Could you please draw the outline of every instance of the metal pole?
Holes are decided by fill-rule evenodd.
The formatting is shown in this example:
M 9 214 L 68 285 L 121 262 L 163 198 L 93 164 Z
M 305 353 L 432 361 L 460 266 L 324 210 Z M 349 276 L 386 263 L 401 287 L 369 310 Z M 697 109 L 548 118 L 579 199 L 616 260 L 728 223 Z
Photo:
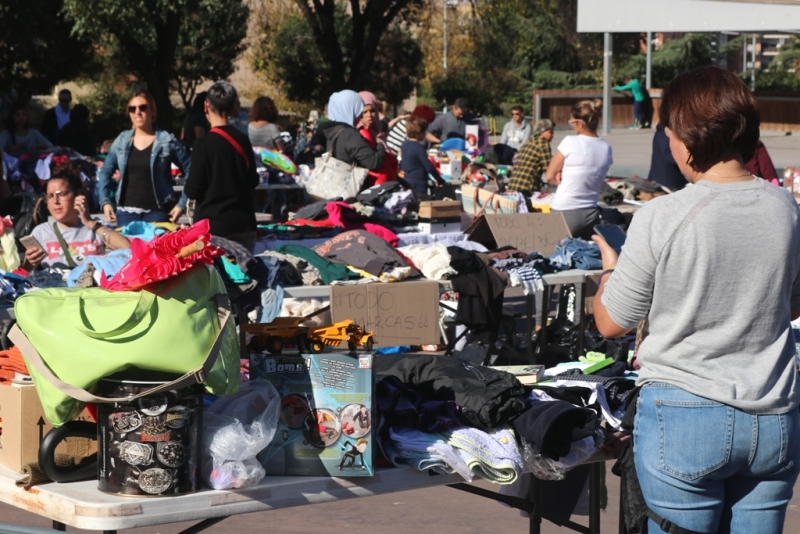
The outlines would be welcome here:
M 443 3 L 444 12 L 443 33 L 443 70 L 446 71 L 447 69 L 447 6 L 447 1 L 449 0 L 444 0 Z
M 612 69 L 613 65 L 612 34 L 607 32 L 604 35 L 604 44 L 603 65 L 604 69 L 603 94 L 603 134 L 609 134 L 611 130 L 611 107 Z
M 647 32 L 646 37 L 647 41 L 646 56 L 646 89 L 650 90 L 652 87 L 652 74 L 651 70 L 652 64 L 652 32 Z
M 757 37 L 755 33 L 752 36 L 752 59 L 751 82 L 751 91 L 755 91 L 756 76 L 755 72 L 756 66 L 756 41 Z
M 745 38 L 743 39 L 742 58 L 742 73 L 746 73 L 747 69 L 747 43 L 746 34 L 742 34 Z

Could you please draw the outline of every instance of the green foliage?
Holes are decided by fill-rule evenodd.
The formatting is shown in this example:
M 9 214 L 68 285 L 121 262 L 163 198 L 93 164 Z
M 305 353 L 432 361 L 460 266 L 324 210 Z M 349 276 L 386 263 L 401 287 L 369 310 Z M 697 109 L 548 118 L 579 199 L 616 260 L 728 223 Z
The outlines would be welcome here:
M 26 102 L 34 94 L 48 93 L 58 82 L 71 79 L 86 65 L 90 56 L 90 42 L 86 39 L 71 35 L 72 25 L 58 15 L 64 0 L 4 0 L 0 5 L 0 93 L 17 93 L 17 101 Z
M 530 108 L 530 91 L 537 89 L 567 89 L 596 87 L 601 78 L 603 44 L 601 34 L 577 34 L 577 0 L 485 0 L 476 4 L 477 19 L 473 25 L 474 49 L 466 66 L 448 71 L 446 80 L 436 78 L 429 80 L 431 91 L 435 96 L 450 95 L 447 102 L 452 102 L 452 96 L 471 95 L 476 109 L 497 114 L 504 102 L 512 102 Z M 640 34 L 614 34 L 614 56 L 623 59 L 639 52 L 641 38 Z
M 333 92 L 340 90 L 330 68 L 319 49 L 306 19 L 298 14 L 291 14 L 272 29 L 266 28 L 252 64 L 255 70 L 270 77 L 281 85 L 293 101 L 323 106 Z M 399 104 L 415 90 L 420 73 L 423 56 L 418 42 L 397 24 L 388 27 L 381 37 L 368 72 L 359 74 L 359 81 L 347 82 L 346 87 L 356 90 L 368 89 L 392 105 Z M 355 52 L 351 49 L 354 44 L 352 19 L 340 5 L 336 10 L 335 21 L 337 39 L 344 58 L 354 58 Z M 354 67 L 347 59 L 343 64 L 345 78 L 351 79 Z
M 85 104 L 90 110 L 90 127 L 93 133 L 93 137 L 99 141 L 114 139 L 123 131 L 131 128 L 131 122 L 126 110 L 129 97 L 133 91 L 133 87 L 127 86 L 117 86 L 102 84 L 96 84 L 90 94 L 81 98 L 81 103 Z
M 796 93 L 800 92 L 800 78 L 796 72 L 785 69 L 780 64 L 774 65 L 771 64 L 769 69 L 758 69 L 755 76 L 756 83 L 755 87 L 756 91 L 780 93 Z M 745 82 L 750 86 L 750 70 L 742 75 Z
M 128 70 L 146 83 L 148 89 L 154 96 L 158 110 L 157 120 L 162 127 L 172 129 L 174 112 L 170 99 L 170 87 L 178 88 L 185 102 L 192 97 L 198 82 L 204 79 L 231 74 L 233 68 L 230 64 L 241 51 L 241 43 L 246 31 L 246 20 L 250 10 L 239 0 L 129 0 L 122 2 L 115 0 L 64 0 L 63 12 L 74 24 L 74 33 L 100 43 L 110 43 L 112 36 L 119 53 L 116 61 L 127 66 Z
M 712 51 L 710 35 L 705 33 L 691 33 L 679 39 L 666 41 L 661 48 L 652 53 L 652 83 L 654 87 L 664 87 L 679 74 L 712 63 Z M 646 54 L 640 54 L 630 58 L 615 74 L 619 82 L 627 76 L 644 79 L 646 67 Z
M 186 108 L 190 107 L 198 85 L 204 80 L 218 80 L 228 78 L 234 71 L 234 61 L 245 49 L 244 40 L 247 30 L 247 23 L 250 12 L 249 8 L 239 0 L 201 0 L 199 8 L 187 15 L 180 30 L 177 47 L 173 83 Z

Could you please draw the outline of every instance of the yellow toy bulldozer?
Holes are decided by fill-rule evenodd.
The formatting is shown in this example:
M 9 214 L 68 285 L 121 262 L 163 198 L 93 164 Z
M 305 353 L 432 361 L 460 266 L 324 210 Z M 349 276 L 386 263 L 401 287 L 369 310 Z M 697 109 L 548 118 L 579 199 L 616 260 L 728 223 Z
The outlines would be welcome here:
M 286 344 L 294 344 L 301 353 L 307 350 L 313 353 L 321 353 L 326 345 L 336 348 L 343 342 L 347 342 L 348 349 L 352 351 L 362 347 L 370 351 L 374 344 L 374 332 L 366 332 L 362 326 L 354 324 L 352 320 L 341 321 L 333 324 L 313 329 L 299 325 L 305 318 L 279 318 L 270 323 L 252 324 L 243 325 L 242 330 L 255 336 L 249 345 L 257 351 L 265 350 L 273 354 L 280 354 Z

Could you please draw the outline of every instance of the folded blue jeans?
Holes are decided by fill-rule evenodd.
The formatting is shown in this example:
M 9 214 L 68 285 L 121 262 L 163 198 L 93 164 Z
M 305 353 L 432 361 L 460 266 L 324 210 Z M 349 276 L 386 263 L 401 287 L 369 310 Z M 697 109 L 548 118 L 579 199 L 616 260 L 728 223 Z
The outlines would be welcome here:
M 786 511 L 800 467 L 800 412 L 797 408 L 780 415 L 752 415 L 724 404 L 697 396 L 677 387 L 662 383 L 652 383 L 644 386 L 639 394 L 634 429 L 634 453 L 636 469 L 644 498 L 651 510 L 680 527 L 701 533 L 782 534 Z M 648 533 L 655 534 L 663 532 L 654 521 L 649 520 Z

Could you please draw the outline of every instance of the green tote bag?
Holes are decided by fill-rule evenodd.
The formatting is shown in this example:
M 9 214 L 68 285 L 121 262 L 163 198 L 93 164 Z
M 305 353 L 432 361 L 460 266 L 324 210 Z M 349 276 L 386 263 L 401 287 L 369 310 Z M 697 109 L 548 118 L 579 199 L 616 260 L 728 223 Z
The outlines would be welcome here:
M 217 271 L 207 265 L 197 265 L 178 276 L 136 292 L 119 292 L 96 288 L 52 288 L 25 294 L 17 300 L 14 307 L 18 326 L 8 335 L 23 354 L 48 420 L 57 427 L 74 418 L 86 402 L 114 402 L 91 394 L 99 379 L 133 368 L 181 377 L 150 390 L 146 394 L 176 389 L 194 383 L 204 383 L 207 391 L 215 395 L 233 394 L 238 390 L 240 366 L 238 341 L 222 279 Z

